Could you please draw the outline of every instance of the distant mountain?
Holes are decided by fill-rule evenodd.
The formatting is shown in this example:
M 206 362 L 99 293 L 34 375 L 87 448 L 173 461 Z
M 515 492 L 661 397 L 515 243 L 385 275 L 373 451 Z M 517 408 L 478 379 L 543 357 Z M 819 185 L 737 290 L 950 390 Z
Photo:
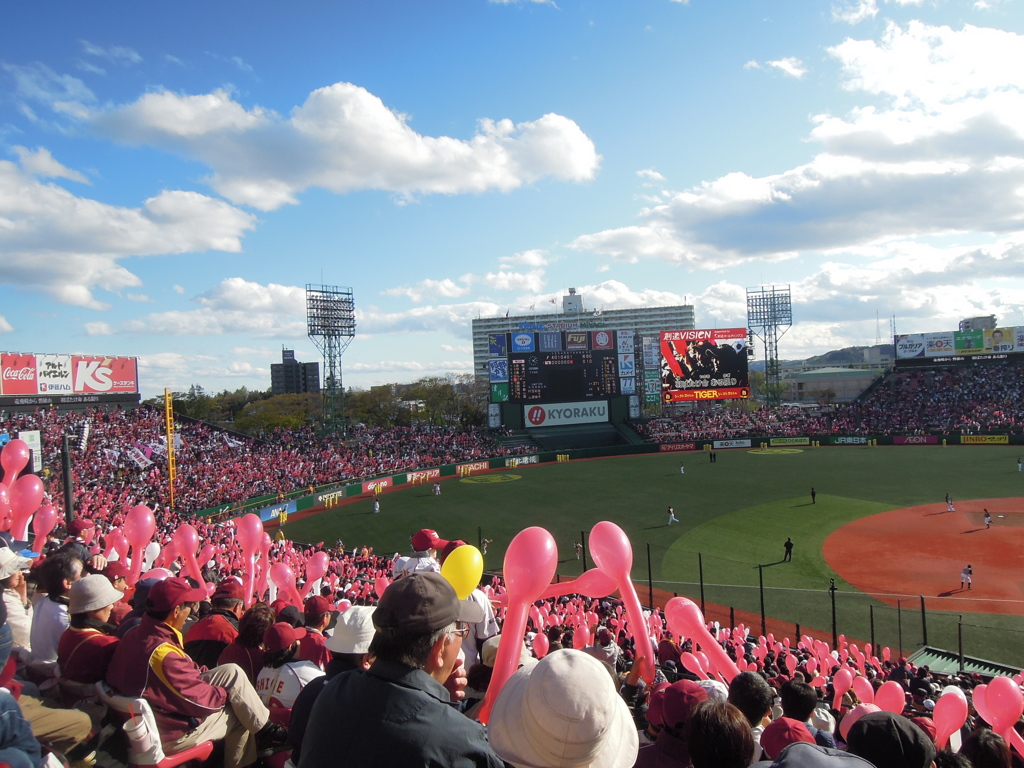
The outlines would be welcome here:
M 893 344 L 880 344 L 871 346 L 856 346 L 828 352 L 822 355 L 807 358 L 804 363 L 810 365 L 834 365 L 838 366 L 863 363 L 865 350 L 877 349 L 891 354 Z

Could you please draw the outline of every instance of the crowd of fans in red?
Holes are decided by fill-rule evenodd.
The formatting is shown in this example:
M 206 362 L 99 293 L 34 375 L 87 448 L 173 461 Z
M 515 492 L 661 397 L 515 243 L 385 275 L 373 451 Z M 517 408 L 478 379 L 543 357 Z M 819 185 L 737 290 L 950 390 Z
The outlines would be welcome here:
M 811 407 L 790 405 L 749 411 L 727 408 L 689 411 L 669 418 L 655 419 L 635 425 L 643 435 L 653 442 L 673 442 L 777 436 L 834 435 L 863 435 L 976 433 L 996 431 L 1020 434 L 1024 429 L 1024 365 L 998 365 L 989 367 L 920 369 L 890 373 L 861 399 L 847 405 Z

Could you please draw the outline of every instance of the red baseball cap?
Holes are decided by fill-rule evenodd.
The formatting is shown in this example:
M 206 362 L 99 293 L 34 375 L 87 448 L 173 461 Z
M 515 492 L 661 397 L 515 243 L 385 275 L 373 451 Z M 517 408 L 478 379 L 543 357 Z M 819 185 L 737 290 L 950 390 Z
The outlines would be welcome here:
M 119 560 L 109 561 L 106 567 L 104 568 L 103 573 L 111 582 L 121 578 L 127 578 L 129 572 L 128 569 L 123 562 Z
M 328 600 L 324 596 L 316 595 L 308 598 L 304 604 L 304 613 L 311 616 L 318 616 L 335 610 L 335 606 Z
M 770 759 L 775 760 L 786 746 L 798 742 L 816 743 L 814 739 L 806 725 L 802 722 L 793 718 L 781 717 L 774 721 L 764 729 L 761 735 L 760 743 L 766 754 Z
M 415 551 L 424 551 L 428 549 L 434 549 L 441 550 L 449 544 L 448 540 L 440 539 L 435 531 L 431 529 L 422 529 L 411 536 L 411 543 Z
M 146 601 L 146 611 L 169 611 L 185 603 L 203 601 L 207 596 L 205 590 L 197 587 L 193 588 L 185 579 L 178 577 L 169 577 L 158 582 L 151 588 Z
M 293 627 L 286 622 L 278 622 L 268 627 L 264 634 L 263 643 L 265 649 L 267 653 L 276 653 L 288 649 L 304 635 L 304 631 Z
M 78 537 L 85 531 L 95 527 L 95 522 L 81 517 L 76 517 L 68 525 L 68 532 L 70 536 Z
M 459 540 L 452 540 L 446 543 L 442 551 L 439 556 L 439 561 L 443 564 L 446 558 L 458 547 L 466 545 L 466 542 Z
M 220 582 L 212 596 L 212 599 L 223 599 L 244 600 L 245 596 L 243 586 L 235 579 L 229 577 Z
M 680 680 L 665 688 L 663 696 L 662 713 L 664 725 L 670 728 L 677 728 L 689 720 L 695 707 L 701 702 L 707 700 L 707 693 L 703 687 L 690 680 Z

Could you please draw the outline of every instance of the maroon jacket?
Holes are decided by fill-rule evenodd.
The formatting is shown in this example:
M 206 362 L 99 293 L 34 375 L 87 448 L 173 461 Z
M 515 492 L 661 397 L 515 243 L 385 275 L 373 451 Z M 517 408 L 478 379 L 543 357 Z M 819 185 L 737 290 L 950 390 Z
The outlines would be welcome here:
M 202 669 L 184 652 L 179 631 L 144 614 L 139 625 L 128 632 L 119 643 L 109 666 L 106 680 L 117 692 L 127 696 L 145 698 L 154 712 L 163 742 L 175 740 L 196 727 L 208 716 L 223 709 L 227 701 L 227 693 L 224 688 L 210 685 L 200 678 Z

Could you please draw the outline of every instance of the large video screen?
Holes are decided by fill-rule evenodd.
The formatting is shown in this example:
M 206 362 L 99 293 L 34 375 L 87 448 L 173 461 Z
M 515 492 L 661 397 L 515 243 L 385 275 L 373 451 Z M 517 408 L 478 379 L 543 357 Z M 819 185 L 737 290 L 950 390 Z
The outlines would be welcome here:
M 632 334 L 606 330 L 548 331 L 519 330 L 508 333 L 489 334 L 491 402 L 552 403 L 575 401 L 604 400 L 622 394 L 635 394 L 635 359 Z
M 663 403 L 726 399 L 744 399 L 750 397 L 747 348 L 747 330 L 743 328 L 675 331 L 665 331 L 660 334 L 661 358 L 661 392 Z
M 895 337 L 896 367 L 928 365 L 968 364 L 1015 359 L 1019 360 L 1024 353 L 1024 327 L 1003 327 L 1003 328 L 937 332 L 917 334 L 903 334 Z

